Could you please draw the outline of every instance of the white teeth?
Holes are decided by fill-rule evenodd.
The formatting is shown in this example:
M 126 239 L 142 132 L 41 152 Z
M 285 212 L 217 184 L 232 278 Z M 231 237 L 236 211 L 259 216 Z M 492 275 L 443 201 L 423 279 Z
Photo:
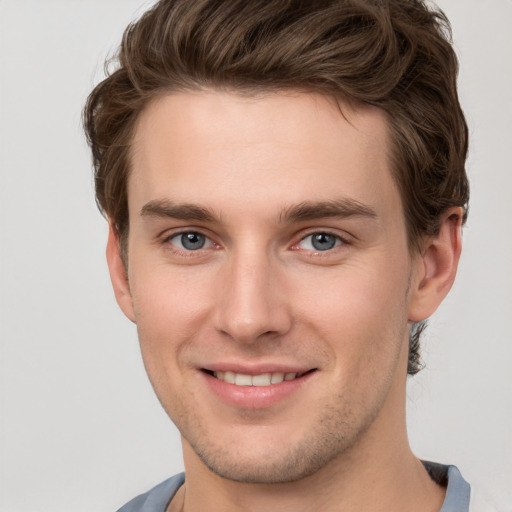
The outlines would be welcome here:
M 272 384 L 276 384 L 282 382 L 284 379 L 284 373 L 275 373 L 271 375 L 271 382 Z
M 263 374 L 254 376 L 252 378 L 252 385 L 255 386 L 269 386 L 271 383 L 271 375 L 272 374 L 268 373 L 267 374 Z
M 240 386 L 259 386 L 257 387 L 269 386 L 272 384 L 279 384 L 285 380 L 287 381 L 295 379 L 298 374 L 296 373 L 287 373 L 285 374 L 280 372 L 272 373 L 266 373 L 252 376 L 250 375 L 236 373 L 228 371 L 225 372 L 219 371 L 214 373 L 215 377 L 228 383 Z
M 228 371 L 224 373 L 224 377 L 223 378 L 219 377 L 217 377 L 222 379 L 220 380 L 224 380 L 227 382 L 231 384 L 235 384 L 235 373 L 233 372 Z
M 251 386 L 252 384 L 252 377 L 249 375 L 240 374 L 236 374 L 235 377 L 235 384 L 238 386 Z

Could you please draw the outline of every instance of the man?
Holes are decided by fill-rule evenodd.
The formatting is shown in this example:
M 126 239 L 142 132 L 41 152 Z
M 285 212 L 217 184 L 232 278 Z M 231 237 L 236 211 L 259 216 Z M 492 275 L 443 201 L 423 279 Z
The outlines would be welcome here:
M 425 320 L 435 311 L 453 284 L 461 248 L 461 227 L 467 215 L 468 185 L 464 167 L 467 150 L 467 130 L 456 92 L 457 61 L 449 41 L 449 24 L 443 14 L 413 0 L 250 1 L 168 0 L 159 2 L 125 31 L 117 70 L 95 88 L 85 108 L 85 125 L 93 153 L 98 204 L 110 221 L 107 257 L 116 298 L 125 315 L 137 325 L 145 367 L 160 402 L 182 434 L 185 475 L 178 475 L 129 502 L 121 511 L 347 510 L 382 511 L 468 511 L 471 490 L 456 468 L 418 461 L 408 446 L 405 419 L 406 376 L 420 370 L 419 339 Z

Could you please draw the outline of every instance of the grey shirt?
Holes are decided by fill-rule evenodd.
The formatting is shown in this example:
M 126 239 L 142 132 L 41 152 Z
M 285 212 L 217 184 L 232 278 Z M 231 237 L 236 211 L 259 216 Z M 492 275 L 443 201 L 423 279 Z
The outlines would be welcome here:
M 432 479 L 441 485 L 447 488 L 445 499 L 440 512 L 468 512 L 470 499 L 470 486 L 464 479 L 457 468 L 452 465 L 447 466 L 430 462 L 423 462 Z M 164 481 L 146 493 L 136 497 L 119 509 L 118 512 L 164 512 L 178 489 L 185 482 L 185 474 L 181 473 Z

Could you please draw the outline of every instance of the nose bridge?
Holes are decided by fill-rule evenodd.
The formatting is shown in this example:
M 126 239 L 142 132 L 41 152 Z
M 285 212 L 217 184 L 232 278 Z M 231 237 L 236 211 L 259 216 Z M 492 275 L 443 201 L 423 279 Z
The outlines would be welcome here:
M 249 343 L 255 341 L 263 335 L 282 334 L 289 328 L 290 322 L 289 316 L 284 303 L 280 299 L 276 285 L 277 271 L 276 266 L 271 257 L 264 251 L 252 247 L 248 247 L 234 252 L 229 260 L 221 293 L 222 297 L 218 304 L 218 323 L 217 328 L 239 342 Z

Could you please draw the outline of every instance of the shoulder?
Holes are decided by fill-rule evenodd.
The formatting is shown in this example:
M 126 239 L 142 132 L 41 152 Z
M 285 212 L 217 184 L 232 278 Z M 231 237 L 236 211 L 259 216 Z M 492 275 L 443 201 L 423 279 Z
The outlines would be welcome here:
M 185 476 L 183 472 L 164 481 L 147 492 L 136 497 L 127 503 L 116 512 L 165 512 L 168 505 L 174 495 L 179 488 L 185 481 Z
M 422 461 L 432 479 L 441 486 L 446 488 L 446 495 L 440 512 L 469 512 L 471 491 L 471 487 L 461 474 L 457 467 L 452 465 L 446 465 L 424 461 Z
M 446 465 L 423 461 L 425 467 L 434 481 L 446 488 L 446 494 L 444 502 L 440 512 L 506 512 L 499 510 L 489 497 L 478 487 L 471 485 L 465 480 L 456 466 L 450 465 Z

